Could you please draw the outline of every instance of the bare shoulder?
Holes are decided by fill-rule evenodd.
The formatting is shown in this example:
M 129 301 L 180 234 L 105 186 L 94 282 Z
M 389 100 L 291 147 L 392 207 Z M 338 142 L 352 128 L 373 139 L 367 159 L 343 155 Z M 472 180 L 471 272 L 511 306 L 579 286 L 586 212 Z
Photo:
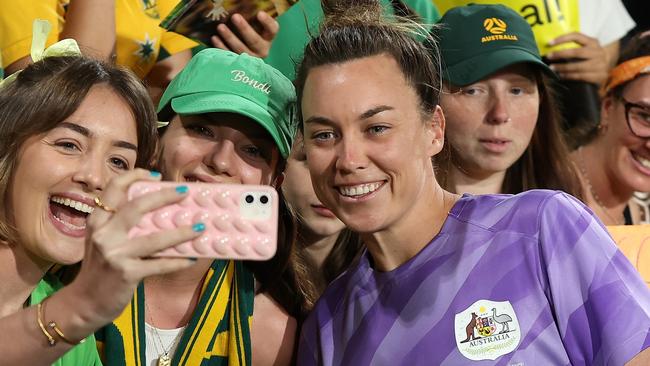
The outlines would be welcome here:
M 252 353 L 252 362 L 253 366 L 265 366 L 269 365 L 278 366 L 291 364 L 294 351 L 297 327 L 297 323 L 296 319 L 292 317 L 277 303 L 267 293 L 262 293 L 255 296 L 253 317 L 251 331 Z
M 647 348 L 638 354 L 631 360 L 627 363 L 626 362 L 626 366 L 637 366 L 650 365 L 650 348 Z

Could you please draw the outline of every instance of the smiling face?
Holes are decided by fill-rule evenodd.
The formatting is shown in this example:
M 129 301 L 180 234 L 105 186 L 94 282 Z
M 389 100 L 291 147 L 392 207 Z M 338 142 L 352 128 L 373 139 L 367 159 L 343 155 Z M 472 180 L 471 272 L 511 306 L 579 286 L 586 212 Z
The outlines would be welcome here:
M 441 95 L 441 102 L 447 122 L 447 138 L 452 148 L 454 163 L 459 165 L 461 169 L 475 178 L 498 172 L 503 172 L 513 165 L 522 155 L 530 143 L 538 119 L 540 100 L 534 72 L 526 64 L 519 64 L 504 69 L 476 83 L 459 88 L 451 86 Z
M 444 119 L 439 109 L 425 120 L 420 108 L 420 101 L 413 87 L 407 82 L 395 60 L 389 56 L 382 54 L 339 63 L 319 66 L 310 70 L 306 79 L 301 104 L 304 124 L 305 150 L 309 168 L 316 194 L 323 204 L 332 209 L 347 226 L 360 233 L 371 233 L 386 229 L 405 220 L 409 220 L 426 210 L 424 198 L 436 185 L 430 158 L 441 150 L 443 141 Z
M 328 236 L 336 235 L 344 229 L 345 225 L 326 207 L 322 204 L 315 194 L 310 177 L 303 146 L 302 138 L 300 136 L 296 141 L 289 157 L 285 171 L 285 177 L 282 188 L 285 198 L 297 214 L 302 225 L 302 229 L 308 231 L 302 236 L 330 237 Z
M 9 212 L 13 212 L 13 223 L 19 234 L 20 244 L 36 257 L 45 262 L 67 264 L 75 263 L 82 259 L 87 215 L 94 207 L 93 198 L 99 194 L 111 178 L 135 166 L 137 154 L 137 133 L 135 120 L 127 104 L 109 87 L 102 85 L 94 85 L 77 110 L 53 129 L 43 134 L 29 137 L 21 148 L 11 183 Z
M 270 185 L 274 182 L 280 158 L 279 150 L 267 132 L 257 123 L 241 115 L 224 113 L 198 115 L 174 116 L 161 139 L 162 152 L 160 166 L 164 179 L 176 181 L 196 181 L 218 183 Z
M 601 139 L 600 146 L 608 152 L 605 156 L 606 161 L 604 165 L 609 172 L 610 179 L 617 186 L 630 192 L 636 191 L 643 192 L 650 192 L 650 138 L 641 138 L 634 135 L 629 128 L 626 120 L 624 102 L 620 98 L 608 97 L 603 100 L 602 107 L 602 122 L 607 128 L 606 132 Z M 643 76 L 627 84 L 622 93 L 622 97 L 629 102 L 647 107 L 644 113 L 636 114 L 641 118 L 646 119 L 650 125 L 650 76 Z

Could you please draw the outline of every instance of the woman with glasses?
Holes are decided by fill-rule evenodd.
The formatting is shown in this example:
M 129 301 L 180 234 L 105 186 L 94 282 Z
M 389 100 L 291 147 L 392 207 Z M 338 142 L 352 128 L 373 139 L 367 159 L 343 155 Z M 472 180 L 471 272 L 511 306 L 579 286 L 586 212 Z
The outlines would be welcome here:
M 578 169 L 584 192 L 584 200 L 606 225 L 636 224 L 649 221 L 648 217 L 644 218 L 638 205 L 629 204 L 635 191 L 642 192 L 650 192 L 650 36 L 647 32 L 633 38 L 624 49 L 603 90 L 600 125 L 591 132 L 587 143 L 572 153 L 572 158 Z

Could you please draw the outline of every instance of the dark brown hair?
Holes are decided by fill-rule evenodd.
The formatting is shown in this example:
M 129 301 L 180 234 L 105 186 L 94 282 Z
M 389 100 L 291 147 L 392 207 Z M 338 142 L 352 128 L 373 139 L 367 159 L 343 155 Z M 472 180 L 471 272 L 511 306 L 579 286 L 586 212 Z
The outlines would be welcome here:
M 298 105 L 299 110 L 307 76 L 311 69 L 321 66 L 342 63 L 366 57 L 381 55 L 388 55 L 396 61 L 405 79 L 414 89 L 419 99 L 420 111 L 423 117 L 429 117 L 435 110 L 438 104 L 441 84 L 439 53 L 436 42 L 430 38 L 429 31 L 416 23 L 412 13 L 407 8 L 396 6 L 396 1 L 391 2 L 395 16 L 386 17 L 380 1 L 362 0 L 353 1 L 321 1 L 325 17 L 318 35 L 313 36 L 305 50 L 303 59 L 297 69 L 296 85 Z M 363 246 L 357 234 L 345 229 L 339 235 L 338 239 L 323 265 L 325 282 L 321 281 L 321 276 L 313 273 L 314 265 L 302 250 L 297 250 L 294 263 L 294 271 L 307 280 L 299 283 L 304 302 L 302 306 L 303 313 L 309 311 L 329 283 L 349 267 L 358 258 Z M 299 125 L 301 132 L 304 126 Z M 300 109 L 298 115 L 302 115 Z
M 14 81 L 0 88 L 0 197 L 7 203 L 8 188 L 18 161 L 20 148 L 29 137 L 46 133 L 75 112 L 93 86 L 100 84 L 106 85 L 115 91 L 130 108 L 137 125 L 138 148 L 136 166 L 147 167 L 154 155 L 156 134 L 156 115 L 146 90 L 139 79 L 126 69 L 81 56 L 67 56 L 63 57 L 49 57 L 30 65 L 17 75 Z M 9 221 L 3 205 L 0 209 L 0 240 L 14 242 L 18 238 Z
M 382 54 L 390 55 L 396 61 L 408 83 L 414 88 L 420 100 L 421 110 L 424 115 L 432 113 L 438 104 L 440 89 L 440 66 L 437 47 L 434 41 L 426 42 L 433 50 L 429 51 L 420 40 L 430 39 L 428 31 L 411 20 L 397 16 L 388 19 L 383 16 L 383 8 L 379 2 L 370 0 L 340 1 L 321 1 L 325 17 L 320 33 L 312 39 L 306 47 L 303 59 L 297 70 L 296 86 L 299 108 L 307 75 L 311 69 L 320 66 L 339 63 Z
M 650 35 L 647 31 L 636 35 L 629 40 L 621 51 L 617 62 L 617 66 L 632 59 L 646 56 L 650 56 Z M 629 81 L 618 86 L 609 93 L 617 98 L 621 98 L 625 88 L 632 80 Z
M 303 281 L 300 275 L 296 273 L 291 263 L 295 262 L 295 248 L 297 228 L 296 219 L 287 205 L 281 189 L 277 189 L 279 200 L 278 241 L 276 254 L 269 261 L 250 261 L 246 262 L 247 267 L 252 271 L 258 284 L 257 293 L 266 292 L 292 316 L 298 318 L 300 314 L 301 305 L 303 301 L 299 289 L 299 284 Z
M 314 269 L 318 267 L 310 258 L 300 243 L 304 242 L 301 238 L 300 234 L 301 230 L 299 221 L 298 239 L 295 257 L 293 263 L 294 270 L 303 280 L 298 285 L 298 289 L 301 294 L 302 303 L 300 305 L 300 312 L 303 319 L 312 309 L 319 298 L 331 282 L 351 266 L 360 256 L 364 247 L 358 234 L 346 228 L 340 232 L 330 252 L 325 259 L 322 266 L 322 273 L 315 273 Z
M 650 56 L 650 34 L 643 32 L 636 35 L 627 41 L 620 53 L 616 64 L 619 65 L 625 62 L 638 57 Z M 600 133 L 600 123 L 593 125 L 589 125 L 588 128 L 576 128 L 569 131 L 570 142 L 574 149 L 582 145 L 586 145 L 593 141 Z M 611 97 L 620 100 L 626 87 L 634 79 L 617 86 L 609 91 L 605 97 Z
M 300 309 L 303 302 L 298 286 L 301 280 L 291 264 L 294 260 L 297 225 L 295 217 L 287 205 L 281 189 L 276 189 L 278 193 L 279 203 L 278 234 L 278 243 L 276 253 L 269 261 L 246 261 L 245 266 L 253 273 L 257 283 L 257 293 L 266 292 L 286 311 L 292 316 L 297 318 L 300 313 Z M 213 112 L 201 114 L 206 120 L 218 125 L 222 115 L 232 113 Z M 286 167 L 286 159 L 280 158 L 275 168 L 274 177 L 281 175 Z M 161 157 L 166 147 L 159 144 L 157 164 L 163 164 Z M 167 128 L 158 128 L 159 136 L 163 136 Z M 161 166 L 157 166 L 158 170 L 164 173 L 165 169 Z M 272 140 L 272 136 L 268 133 L 268 139 Z M 172 120 L 173 115 L 165 119 Z M 274 148 L 279 149 L 275 144 Z
M 538 119 L 530 143 L 522 155 L 512 166 L 507 169 L 500 193 L 516 194 L 531 189 L 548 189 L 561 190 L 579 198 L 583 196 L 582 190 L 578 176 L 570 160 L 568 147 L 561 129 L 562 117 L 557 102 L 552 80 L 539 69 L 534 69 L 540 100 Z M 454 191 L 448 181 L 449 172 L 454 160 L 454 147 L 448 143 L 444 146 L 446 151 L 433 158 L 436 163 L 439 183 L 446 189 Z

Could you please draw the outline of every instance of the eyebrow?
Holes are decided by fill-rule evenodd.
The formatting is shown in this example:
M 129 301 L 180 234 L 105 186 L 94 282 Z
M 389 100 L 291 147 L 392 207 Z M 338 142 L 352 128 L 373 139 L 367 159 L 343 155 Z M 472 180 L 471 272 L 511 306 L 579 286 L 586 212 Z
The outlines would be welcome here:
M 74 123 L 68 122 L 62 122 L 56 127 L 66 128 L 80 134 L 85 137 L 89 138 L 93 138 L 93 133 L 88 129 L 84 127 Z M 113 146 L 116 147 L 133 150 L 137 152 L 137 146 L 133 144 L 126 141 L 121 140 L 117 140 L 113 142 Z
M 644 108 L 645 109 L 650 109 L 650 103 L 647 102 L 642 100 L 640 101 L 629 101 L 628 99 L 628 102 L 636 106 L 639 106 Z
M 360 115 L 360 119 L 367 119 L 379 113 L 390 110 L 392 110 L 395 108 L 385 105 L 381 105 L 368 110 Z
M 359 117 L 359 119 L 366 119 L 370 118 L 375 115 L 385 111 L 394 110 L 394 108 L 390 106 L 386 105 L 381 105 L 370 109 L 362 113 Z M 333 121 L 325 117 L 319 116 L 313 116 L 304 121 L 305 124 L 312 123 L 331 124 Z
M 245 132 L 241 129 L 234 128 L 244 134 L 248 139 L 255 140 L 261 140 L 274 144 L 272 135 L 265 128 L 261 126 L 259 122 L 249 117 L 247 117 L 254 126 L 259 126 L 258 131 L 248 132 L 250 131 Z M 229 124 L 221 121 L 216 118 L 211 118 L 209 113 L 206 115 L 191 115 L 193 119 L 187 119 L 180 121 L 184 124 L 189 123 L 195 123 L 210 126 L 218 127 Z M 235 122 L 230 125 L 236 124 Z

